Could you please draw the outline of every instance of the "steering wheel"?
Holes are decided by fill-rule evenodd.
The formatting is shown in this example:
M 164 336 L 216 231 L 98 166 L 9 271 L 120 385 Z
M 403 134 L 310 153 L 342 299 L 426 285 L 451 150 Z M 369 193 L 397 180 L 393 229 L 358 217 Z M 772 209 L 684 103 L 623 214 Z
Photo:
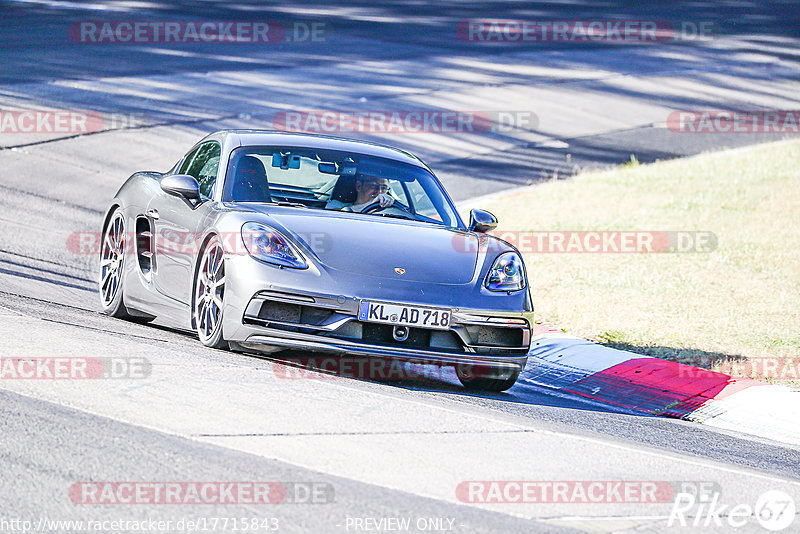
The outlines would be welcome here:
M 384 207 L 380 205 L 379 201 L 376 200 L 370 203 L 360 210 L 360 212 L 365 214 L 374 213 L 390 208 L 394 208 L 398 209 L 413 218 L 413 214 L 406 208 L 396 202 L 389 206 Z

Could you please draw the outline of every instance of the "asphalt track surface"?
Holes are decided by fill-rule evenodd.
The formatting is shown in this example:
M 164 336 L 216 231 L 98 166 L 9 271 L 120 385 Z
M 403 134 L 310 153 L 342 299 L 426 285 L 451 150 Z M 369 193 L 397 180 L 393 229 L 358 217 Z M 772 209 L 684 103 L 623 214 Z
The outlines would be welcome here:
M 281 532 L 376 532 L 355 519 L 409 518 L 414 532 L 419 519 L 455 532 L 682 531 L 668 522 L 672 503 L 463 503 L 456 491 L 460 482 L 474 480 L 583 481 L 626 480 L 713 483 L 725 504 L 754 504 L 763 491 L 780 489 L 800 503 L 800 449 L 685 422 L 630 414 L 541 391 L 523 379 L 507 393 L 475 395 L 461 389 L 452 373 L 433 369 L 407 380 L 361 380 L 306 373 L 297 379 L 280 360 L 204 349 L 190 334 L 114 320 L 99 314 L 95 292 L 96 258 L 69 251 L 66 240 L 75 232 L 98 231 L 104 208 L 126 176 L 139 169 L 166 169 L 199 137 L 219 127 L 268 127 L 276 109 L 391 110 L 437 109 L 536 112 L 537 126 L 503 131 L 387 135 L 358 131 L 353 136 L 386 141 L 420 153 L 459 201 L 583 168 L 624 162 L 633 154 L 642 162 L 780 138 L 773 134 L 676 134 L 663 126 L 673 110 L 732 109 L 798 109 L 798 12 L 791 2 L 659 3 L 563 3 L 318 4 L 107 2 L 2 2 L 0 105 L 4 109 L 78 109 L 135 118 L 90 135 L 0 133 L 0 341 L 2 357 L 80 356 L 146 358 L 153 368 L 147 378 L 79 381 L 1 380 L 0 519 L 165 519 L 225 517 L 278 518 Z M 263 20 L 288 23 L 320 20 L 327 25 L 326 41 L 285 45 L 83 45 L 69 40 L 68 25 L 87 20 Z M 455 38 L 457 22 L 482 16 L 563 20 L 617 18 L 713 22 L 714 33 L 709 39 L 626 46 L 578 43 L 478 44 Z M 327 502 L 269 505 L 76 505 L 69 497 L 70 486 L 82 481 L 274 481 L 334 488 Z M 695 508 L 684 531 L 725 530 L 722 526 L 691 526 Z M 764 531 L 758 521 L 749 516 L 743 531 Z

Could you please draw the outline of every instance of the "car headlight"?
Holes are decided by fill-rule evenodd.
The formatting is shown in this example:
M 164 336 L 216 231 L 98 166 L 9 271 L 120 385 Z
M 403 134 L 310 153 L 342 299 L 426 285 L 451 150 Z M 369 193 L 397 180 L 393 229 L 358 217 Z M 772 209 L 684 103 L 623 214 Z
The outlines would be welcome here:
M 247 222 L 241 227 L 242 238 L 246 249 L 251 256 L 264 262 L 280 266 L 301 269 L 307 268 L 306 262 L 302 256 L 294 247 L 286 237 L 276 230 L 263 224 L 252 222 Z
M 492 291 L 513 291 L 520 290 L 526 287 L 526 281 L 524 265 L 520 256 L 515 252 L 506 252 L 497 257 L 492 266 L 487 274 L 485 281 L 485 287 Z

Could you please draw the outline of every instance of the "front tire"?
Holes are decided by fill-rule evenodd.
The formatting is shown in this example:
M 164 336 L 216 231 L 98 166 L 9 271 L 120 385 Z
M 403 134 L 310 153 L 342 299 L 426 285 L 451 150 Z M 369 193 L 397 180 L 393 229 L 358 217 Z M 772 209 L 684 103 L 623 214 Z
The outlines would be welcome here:
M 207 347 L 226 350 L 230 348 L 229 344 L 223 337 L 222 318 L 223 320 L 225 281 L 225 269 L 222 245 L 217 238 L 213 238 L 203 250 L 197 272 L 194 295 L 194 314 L 195 328 L 201 343 Z
M 460 381 L 465 388 L 471 390 L 498 392 L 506 391 L 514 385 L 520 374 L 520 370 L 499 369 L 490 367 L 467 364 L 460 364 L 456 366 L 456 373 Z

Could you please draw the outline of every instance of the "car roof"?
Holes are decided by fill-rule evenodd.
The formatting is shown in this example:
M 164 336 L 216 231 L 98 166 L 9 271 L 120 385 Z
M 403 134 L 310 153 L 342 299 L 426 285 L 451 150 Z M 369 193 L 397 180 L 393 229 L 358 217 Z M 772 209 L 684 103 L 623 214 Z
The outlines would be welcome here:
M 292 133 L 270 130 L 257 130 L 237 129 L 235 130 L 223 130 L 210 134 L 205 138 L 224 137 L 237 142 L 242 146 L 294 146 L 306 148 L 317 148 L 325 150 L 333 150 L 358 153 L 390 159 L 415 165 L 429 170 L 427 166 L 416 156 L 404 150 L 372 142 L 317 134 L 299 133 Z

